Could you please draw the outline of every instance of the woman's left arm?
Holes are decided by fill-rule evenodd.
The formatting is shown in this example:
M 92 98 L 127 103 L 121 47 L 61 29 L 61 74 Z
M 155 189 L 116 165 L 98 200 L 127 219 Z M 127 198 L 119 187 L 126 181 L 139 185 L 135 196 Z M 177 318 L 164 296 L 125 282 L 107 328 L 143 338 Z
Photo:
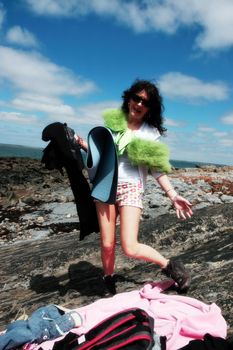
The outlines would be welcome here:
M 188 217 L 190 218 L 193 214 L 192 210 L 191 209 L 192 204 L 187 200 L 178 194 L 173 187 L 167 175 L 166 174 L 162 174 L 156 178 L 157 181 L 166 194 L 170 199 L 173 204 L 173 205 L 176 210 L 176 214 L 178 218 L 186 219 Z

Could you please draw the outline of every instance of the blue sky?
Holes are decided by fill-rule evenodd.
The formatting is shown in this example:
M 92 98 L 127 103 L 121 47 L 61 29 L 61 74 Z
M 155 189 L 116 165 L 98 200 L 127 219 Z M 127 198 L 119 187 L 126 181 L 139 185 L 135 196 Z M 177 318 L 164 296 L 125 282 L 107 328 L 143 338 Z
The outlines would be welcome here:
M 159 86 L 164 102 L 165 125 L 168 129 L 167 136 L 161 140 L 170 146 L 172 159 L 180 160 L 209 162 L 233 165 L 233 72 L 233 0 L 227 0 L 65 0 L 0 0 L 0 143 L 16 144 L 30 146 L 45 147 L 46 143 L 41 140 L 41 133 L 44 127 L 55 121 L 65 122 L 84 138 L 92 127 L 102 124 L 101 116 L 103 109 L 120 107 L 122 91 L 129 87 L 136 78 L 153 80 Z

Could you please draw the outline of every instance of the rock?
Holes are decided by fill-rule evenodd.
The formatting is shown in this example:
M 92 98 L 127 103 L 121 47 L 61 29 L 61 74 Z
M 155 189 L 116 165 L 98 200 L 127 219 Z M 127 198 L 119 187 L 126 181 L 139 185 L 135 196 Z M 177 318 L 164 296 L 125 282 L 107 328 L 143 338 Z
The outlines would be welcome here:
M 220 196 L 221 201 L 224 203 L 233 203 L 233 196 L 225 195 L 224 194 Z
M 43 224 L 45 220 L 44 221 L 44 217 L 40 216 L 39 217 L 38 216 L 36 220 L 38 224 Z
M 67 178 L 56 171 L 49 171 L 43 168 L 39 161 L 19 158 L 0 158 L 0 266 L 1 270 L 0 293 L 0 327 L 1 331 L 23 309 L 29 314 L 40 306 L 55 303 L 71 307 L 76 307 L 88 304 L 106 295 L 103 287 L 98 234 L 91 234 L 82 241 L 79 240 L 79 224 L 75 206 Z M 177 191 L 193 202 L 194 217 L 185 221 L 177 220 L 170 202 L 151 177 L 149 180 L 145 195 L 145 206 L 140 229 L 140 239 L 156 248 L 167 257 L 180 256 L 191 272 L 193 279 L 188 295 L 209 304 L 214 302 L 220 307 L 228 325 L 228 336 L 233 335 L 233 313 L 232 286 L 233 274 L 232 270 L 233 252 L 232 230 L 233 224 L 233 187 L 233 167 L 213 168 L 181 169 L 174 170 L 170 177 Z M 149 263 L 127 258 L 121 252 L 118 231 L 116 257 L 117 291 L 123 292 L 141 288 L 145 282 L 159 280 L 163 278 L 158 267 Z M 14 193 L 14 203 L 9 198 L 9 193 Z

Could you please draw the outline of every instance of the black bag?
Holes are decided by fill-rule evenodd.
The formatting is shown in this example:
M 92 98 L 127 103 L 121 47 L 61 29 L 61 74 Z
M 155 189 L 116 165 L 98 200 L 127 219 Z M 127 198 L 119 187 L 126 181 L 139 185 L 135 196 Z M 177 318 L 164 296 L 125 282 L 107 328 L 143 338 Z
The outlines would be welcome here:
M 96 325 L 85 334 L 79 336 L 79 335 L 70 332 L 61 340 L 54 343 L 53 350 L 109 350 L 121 349 L 134 350 L 152 350 L 154 343 L 154 321 L 144 310 L 137 308 L 131 308 L 133 309 L 128 309 L 115 314 Z M 160 349 L 164 349 L 163 345 Z

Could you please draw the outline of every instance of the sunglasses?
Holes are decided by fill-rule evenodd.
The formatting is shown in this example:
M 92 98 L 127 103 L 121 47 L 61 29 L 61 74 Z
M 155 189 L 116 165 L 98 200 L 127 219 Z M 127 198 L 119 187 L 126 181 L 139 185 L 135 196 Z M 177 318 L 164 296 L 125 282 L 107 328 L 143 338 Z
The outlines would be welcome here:
M 150 101 L 145 99 L 142 97 L 134 93 L 134 94 L 131 95 L 132 100 L 137 103 L 138 103 L 142 102 L 141 103 L 143 106 L 148 108 L 150 105 Z

